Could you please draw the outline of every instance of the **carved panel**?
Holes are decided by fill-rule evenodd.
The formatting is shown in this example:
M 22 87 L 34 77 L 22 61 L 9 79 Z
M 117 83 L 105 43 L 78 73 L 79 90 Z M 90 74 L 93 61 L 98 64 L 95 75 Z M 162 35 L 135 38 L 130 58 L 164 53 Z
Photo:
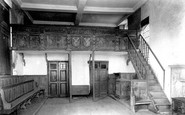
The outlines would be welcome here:
M 93 44 L 93 40 L 92 40 L 91 36 L 83 36 L 82 39 L 82 43 L 81 48 L 84 50 L 88 50 L 92 49 Z
M 16 36 L 12 37 L 16 40 L 13 40 L 13 44 L 15 44 L 13 46 L 19 49 L 29 49 L 29 43 L 30 39 L 29 41 L 29 35 L 27 34 L 16 34 Z
M 40 49 L 40 36 L 38 35 L 30 35 L 30 44 L 29 48 L 32 49 Z
M 71 36 L 71 41 L 72 49 L 75 50 L 79 50 L 81 45 L 81 37 L 79 36 Z
M 62 35 L 58 35 L 57 38 L 58 36 L 58 43 L 57 44 L 59 49 L 66 49 L 67 47 L 67 37 Z
M 120 50 L 126 50 L 127 48 L 127 38 L 125 37 L 123 37 L 119 39 L 120 41 L 120 45 L 119 43 Z
M 185 97 L 185 89 L 184 91 L 185 85 L 185 65 L 172 65 L 171 68 L 171 97 Z
M 115 40 L 113 36 L 97 36 L 96 39 L 96 50 L 113 50 L 111 51 L 115 50 L 115 46 L 116 38 Z
M 47 49 L 56 49 L 57 47 L 57 37 L 53 34 L 48 34 L 46 35 Z
M 147 83 L 145 82 L 138 81 L 140 82 L 132 82 L 133 90 L 135 97 L 135 101 L 139 101 L 148 99 L 147 90 Z
M 67 47 L 67 43 L 66 36 L 59 34 L 53 33 L 51 34 L 46 34 L 46 39 L 47 49 L 66 49 Z

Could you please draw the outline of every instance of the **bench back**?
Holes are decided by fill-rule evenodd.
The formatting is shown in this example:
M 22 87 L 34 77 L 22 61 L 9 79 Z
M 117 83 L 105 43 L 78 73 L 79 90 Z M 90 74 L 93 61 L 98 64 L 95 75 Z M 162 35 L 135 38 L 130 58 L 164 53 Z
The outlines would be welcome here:
M 10 75 L 8 76 L 0 77 L 0 89 L 2 89 L 4 93 L 5 99 L 5 100 L 9 103 L 24 95 L 25 94 L 30 92 L 34 90 L 35 84 L 34 80 L 26 80 L 24 76 L 16 76 Z
M 25 94 L 26 94 L 34 90 L 34 80 L 28 80 L 30 81 L 25 81 L 20 83 L 8 86 L 2 88 L 4 92 L 5 98 L 5 100 L 9 103 L 24 95 Z

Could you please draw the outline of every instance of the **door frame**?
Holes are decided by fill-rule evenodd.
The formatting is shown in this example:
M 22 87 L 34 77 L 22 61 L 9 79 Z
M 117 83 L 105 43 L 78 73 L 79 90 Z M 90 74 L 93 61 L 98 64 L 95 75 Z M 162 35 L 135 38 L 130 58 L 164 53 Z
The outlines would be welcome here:
M 52 62 L 57 62 L 58 63 L 63 62 L 67 63 L 67 71 L 66 69 L 67 73 L 67 97 L 71 96 L 70 95 L 70 83 L 69 70 L 69 61 L 55 60 L 50 60 L 52 61 L 48 60 L 47 61 L 47 74 L 48 86 L 47 84 L 48 90 L 48 96 L 51 97 L 50 94 L 50 87 L 49 74 L 49 63 Z

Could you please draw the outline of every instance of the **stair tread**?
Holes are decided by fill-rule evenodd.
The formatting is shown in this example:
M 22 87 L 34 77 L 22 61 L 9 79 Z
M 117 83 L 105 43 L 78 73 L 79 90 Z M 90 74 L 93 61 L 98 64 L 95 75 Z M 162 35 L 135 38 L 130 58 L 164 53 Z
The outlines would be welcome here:
M 168 99 L 169 98 L 160 98 L 156 99 L 153 99 L 155 104 L 155 105 L 159 105 L 163 106 L 167 105 L 171 105 Z
M 151 102 L 151 100 L 147 99 L 143 100 L 137 101 L 134 103 L 137 105 L 146 104 L 150 104 Z
M 164 103 L 165 102 L 162 103 L 156 102 L 155 105 L 160 106 L 167 106 L 171 105 L 170 102 L 166 103 L 168 102 Z
M 160 114 L 162 112 L 171 112 L 171 109 L 159 109 Z

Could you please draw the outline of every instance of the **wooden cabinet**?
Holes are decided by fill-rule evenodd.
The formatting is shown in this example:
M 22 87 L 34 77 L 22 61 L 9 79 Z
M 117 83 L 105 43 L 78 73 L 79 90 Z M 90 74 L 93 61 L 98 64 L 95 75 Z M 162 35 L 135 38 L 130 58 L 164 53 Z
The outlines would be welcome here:
M 129 99 L 130 97 L 130 93 L 131 79 L 133 79 L 137 76 L 136 75 L 135 73 L 116 73 L 114 74 L 109 76 L 109 94 L 113 94 L 114 95 L 118 98 L 123 99 Z
M 175 98 L 172 98 L 172 109 L 173 115 L 177 115 L 176 114 L 180 115 L 184 115 L 185 113 L 185 97 L 179 97 Z
M 117 97 L 121 99 L 125 98 L 123 99 L 129 99 L 130 97 L 130 91 L 131 81 L 129 80 L 116 80 L 116 97 Z

